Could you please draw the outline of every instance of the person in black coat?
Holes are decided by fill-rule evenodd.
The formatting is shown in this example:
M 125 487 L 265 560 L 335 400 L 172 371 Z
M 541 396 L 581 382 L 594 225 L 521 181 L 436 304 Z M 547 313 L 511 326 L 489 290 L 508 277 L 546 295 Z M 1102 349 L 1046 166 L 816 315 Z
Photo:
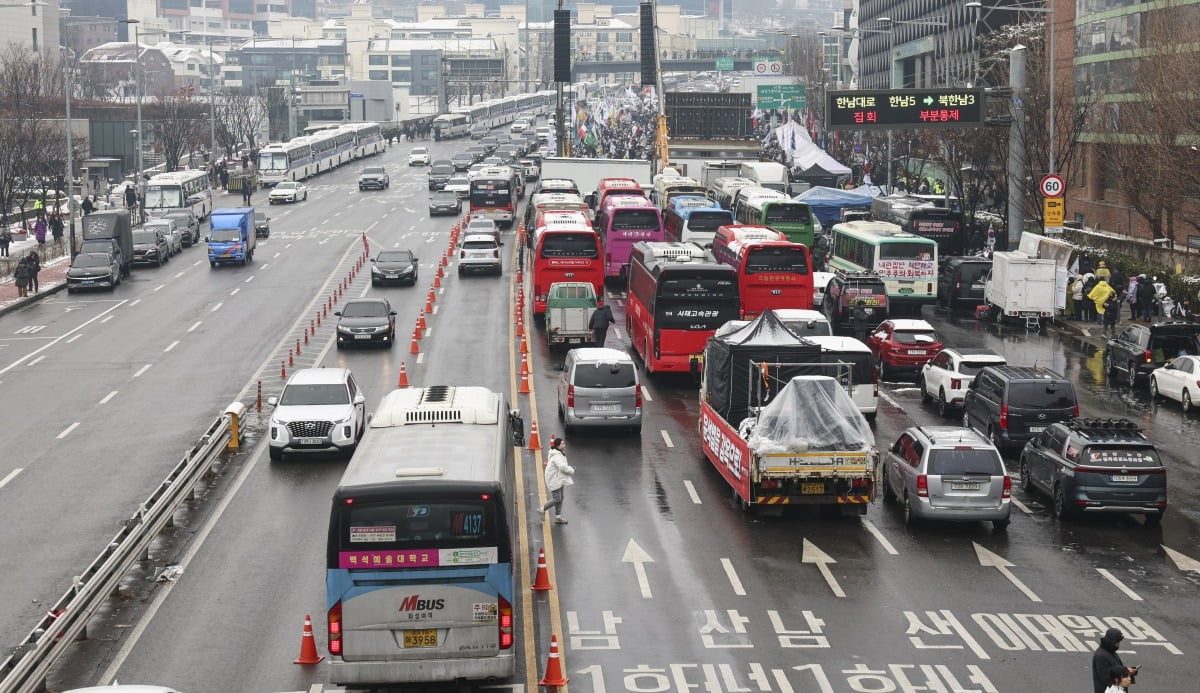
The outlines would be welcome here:
M 605 347 L 607 332 L 610 324 L 616 324 L 609 305 L 605 304 L 600 306 L 593 312 L 589 321 L 589 329 L 593 332 L 594 346 L 599 347 Z
M 1140 314 L 1142 319 L 1148 322 L 1152 320 L 1156 295 L 1153 285 L 1144 275 L 1140 275 L 1139 278 L 1137 300 Z
M 1114 628 L 1109 628 L 1100 640 L 1098 648 L 1094 651 L 1092 659 L 1092 672 L 1094 693 L 1103 693 L 1110 684 L 1113 668 L 1125 667 L 1117 652 L 1121 642 L 1124 638 L 1122 631 Z M 1128 671 L 1131 675 L 1136 673 L 1137 667 L 1126 667 Z

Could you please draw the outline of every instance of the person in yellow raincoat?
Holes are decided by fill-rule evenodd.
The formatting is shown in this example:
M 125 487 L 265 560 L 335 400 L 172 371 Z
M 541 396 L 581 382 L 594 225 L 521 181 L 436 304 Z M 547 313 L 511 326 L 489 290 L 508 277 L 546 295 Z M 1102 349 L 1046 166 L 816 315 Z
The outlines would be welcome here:
M 1118 293 L 1105 280 L 1100 279 L 1088 294 L 1087 298 L 1094 302 L 1096 313 L 1100 316 L 1104 316 L 1105 310 L 1104 305 L 1109 298 Z

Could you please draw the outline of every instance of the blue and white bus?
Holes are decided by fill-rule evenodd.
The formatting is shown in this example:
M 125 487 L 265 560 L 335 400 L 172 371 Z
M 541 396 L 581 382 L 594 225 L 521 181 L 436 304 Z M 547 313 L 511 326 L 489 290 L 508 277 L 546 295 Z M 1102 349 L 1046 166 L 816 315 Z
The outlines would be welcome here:
M 190 209 L 198 219 L 205 219 L 212 209 L 211 186 L 207 173 L 200 170 L 189 170 L 157 174 L 148 180 L 144 196 L 145 209 L 153 215 L 176 209 Z
M 514 519 L 513 428 L 505 397 L 484 387 L 432 386 L 396 389 L 384 397 L 334 493 L 329 525 L 326 570 L 328 644 L 331 680 L 338 685 L 365 686 L 510 678 L 516 671 L 513 564 L 518 559 Z
M 273 143 L 262 148 L 259 153 L 258 170 L 261 184 L 270 186 L 286 180 L 291 181 L 307 179 L 316 171 L 311 147 L 306 138 L 300 137 L 284 143 Z

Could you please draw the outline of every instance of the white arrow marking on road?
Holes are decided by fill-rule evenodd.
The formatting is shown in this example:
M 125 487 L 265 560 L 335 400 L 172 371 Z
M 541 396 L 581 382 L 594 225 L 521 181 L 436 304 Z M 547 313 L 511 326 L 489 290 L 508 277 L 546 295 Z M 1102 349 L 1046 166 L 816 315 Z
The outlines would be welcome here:
M 835 596 L 844 599 L 846 596 L 828 565 L 836 563 L 834 559 L 818 548 L 808 539 L 804 539 L 802 546 L 802 563 L 815 563 Z
M 703 504 L 692 482 L 688 480 L 684 480 L 685 487 L 691 499 L 694 504 Z
M 1184 554 L 1170 548 L 1164 545 L 1160 545 L 1176 565 L 1179 570 L 1200 573 L 1200 562 Z
M 1134 601 L 1143 601 L 1143 598 L 1123 583 L 1108 570 L 1101 568 L 1097 568 L 1097 572 L 1103 577 L 1115 586 Z
M 64 307 L 65 312 L 69 312 L 82 309 L 85 306 L 79 305 L 69 305 Z
M 1032 602 L 1042 602 L 1041 598 L 1034 593 L 1008 569 L 1015 566 L 1004 558 L 975 542 L 972 542 L 976 552 L 980 565 L 986 567 L 994 567 L 1028 597 Z
M 654 559 L 641 548 L 634 539 L 630 538 L 623 555 L 622 562 L 633 563 L 642 597 L 647 600 L 653 597 L 645 569 L 645 563 L 653 563 Z
M 7 485 L 10 481 L 23 471 L 23 468 L 16 468 L 2 479 L 0 482 L 0 489 Z

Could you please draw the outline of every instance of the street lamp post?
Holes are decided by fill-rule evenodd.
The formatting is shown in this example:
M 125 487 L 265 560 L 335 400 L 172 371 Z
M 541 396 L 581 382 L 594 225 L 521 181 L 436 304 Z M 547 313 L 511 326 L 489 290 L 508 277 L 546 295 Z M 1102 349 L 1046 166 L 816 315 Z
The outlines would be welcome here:
M 215 137 L 215 117 L 216 81 L 214 73 L 215 65 L 215 59 L 212 44 L 212 35 L 207 35 L 206 40 L 209 51 L 209 74 L 210 128 L 210 164 L 215 165 L 216 161 L 217 144 Z
M 140 182 L 143 169 L 143 133 L 142 110 L 142 75 L 141 56 L 138 27 L 140 20 L 133 18 L 118 21 L 121 23 L 133 25 L 134 31 L 135 87 L 135 97 L 137 112 L 136 141 L 136 168 L 137 176 L 135 180 L 140 190 Z
M 74 213 L 73 182 L 74 173 L 73 162 L 73 140 L 71 110 L 71 105 L 73 85 L 71 63 L 67 56 L 71 49 L 63 45 L 62 52 L 65 76 L 65 105 L 66 127 L 66 187 L 69 228 L 70 256 L 74 258 L 76 245 L 76 230 Z

